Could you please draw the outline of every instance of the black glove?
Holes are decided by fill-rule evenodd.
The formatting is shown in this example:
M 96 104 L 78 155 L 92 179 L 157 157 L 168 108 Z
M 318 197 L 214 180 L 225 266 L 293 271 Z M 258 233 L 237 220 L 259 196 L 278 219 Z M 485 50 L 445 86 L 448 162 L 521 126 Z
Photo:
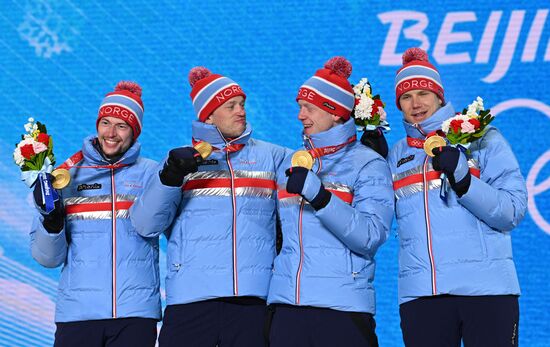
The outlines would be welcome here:
M 432 165 L 435 170 L 444 172 L 447 176 L 452 189 L 456 192 L 457 196 L 460 197 L 467 193 L 471 180 L 471 176 L 465 155 L 457 148 L 449 146 L 442 147 L 436 147 L 431 151 L 435 155 L 432 160 Z
M 43 215 L 43 220 L 42 224 L 49 233 L 59 233 L 63 229 L 64 223 L 64 211 L 63 206 L 59 198 L 54 201 L 54 209 L 47 214 L 46 209 L 44 202 L 41 185 L 38 178 L 34 185 L 33 195 L 34 201 L 39 211 Z M 53 176 L 48 173 L 46 174 L 51 183 L 53 180 Z
M 285 173 L 288 178 L 286 186 L 287 193 L 298 194 L 304 197 L 316 211 L 325 207 L 329 202 L 332 195 L 331 193 L 327 191 L 316 174 L 306 168 L 295 166 L 286 170 Z
M 165 185 L 175 187 L 182 186 L 183 182 L 185 176 L 191 173 L 197 172 L 198 168 L 198 163 L 202 158 L 199 153 L 193 147 L 179 147 L 171 150 L 163 168 L 159 175 L 161 182 Z
M 382 156 L 382 157 L 386 158 L 388 154 L 388 145 L 384 135 L 381 129 L 378 128 L 374 130 L 365 130 L 362 135 L 360 140 L 362 144 L 372 149 Z

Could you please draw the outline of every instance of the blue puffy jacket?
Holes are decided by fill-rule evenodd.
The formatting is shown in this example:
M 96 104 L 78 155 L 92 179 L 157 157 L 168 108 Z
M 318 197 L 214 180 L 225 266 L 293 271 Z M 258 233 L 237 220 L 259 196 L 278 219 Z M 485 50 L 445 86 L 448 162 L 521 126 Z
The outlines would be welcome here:
M 139 156 L 140 144 L 135 142 L 117 163 L 111 165 L 104 160 L 92 143 L 97 140 L 94 135 L 84 139 L 82 150 L 66 162 L 70 166 L 71 182 L 61 193 L 65 208 L 65 226 L 59 234 L 48 233 L 42 225 L 43 216 L 35 217 L 30 234 L 32 255 L 42 266 L 55 267 L 63 264 L 58 292 L 55 321 L 64 322 L 131 317 L 161 319 L 161 306 L 159 290 L 158 240 L 142 238 L 134 229 L 129 218 L 129 208 L 143 191 L 144 179 L 149 176 L 156 166 L 156 162 Z
M 316 211 L 300 197 L 286 192 L 286 178 L 283 171 L 291 166 L 289 155 L 279 173 L 279 207 L 283 236 L 283 248 L 275 260 L 274 270 L 269 292 L 268 303 L 277 303 L 330 308 L 336 310 L 375 313 L 375 293 L 373 284 L 375 269 L 375 254 L 380 245 L 384 243 L 389 233 L 394 209 L 391 175 L 386 161 L 375 152 L 354 140 L 334 153 L 325 155 L 316 160 L 313 170 L 332 194 L 330 201 L 326 207 Z M 345 123 L 306 138 L 306 149 L 335 146 L 345 143 L 356 134 L 353 118 Z
M 440 197 L 441 175 L 433 170 L 430 159 L 423 149 L 408 145 L 407 139 L 400 140 L 392 149 L 388 159 L 393 176 L 396 201 L 396 213 L 400 246 L 399 259 L 399 300 L 401 304 L 419 297 L 443 294 L 466 295 L 496 295 L 513 294 L 518 295 L 520 291 L 512 254 L 511 237 L 510 231 L 520 222 L 526 212 L 527 196 L 525 183 L 514 155 L 509 145 L 495 127 L 489 127 L 485 135 L 470 145 L 469 166 L 473 174 L 468 192 L 459 199 L 451 188 L 447 195 L 447 203 Z M 453 106 L 449 103 L 417 126 L 404 122 L 406 133 L 410 138 L 423 140 L 426 135 L 441 128 L 442 122 L 455 115 Z
M 193 140 L 209 142 L 215 149 L 207 160 L 200 165 L 198 172 L 186 176 L 183 187 L 170 187 L 162 184 L 158 174 L 162 168 L 163 162 L 148 182 L 145 193 L 132 208 L 131 213 L 134 224 L 141 235 L 155 239 L 165 231 L 168 237 L 166 292 L 167 305 L 181 304 L 221 297 L 248 296 L 266 298 L 275 254 L 276 218 L 276 190 L 275 171 L 284 158 L 285 150 L 281 147 L 250 138 L 251 130 L 249 125 L 240 137 L 227 143 L 215 126 L 196 121 L 192 125 Z

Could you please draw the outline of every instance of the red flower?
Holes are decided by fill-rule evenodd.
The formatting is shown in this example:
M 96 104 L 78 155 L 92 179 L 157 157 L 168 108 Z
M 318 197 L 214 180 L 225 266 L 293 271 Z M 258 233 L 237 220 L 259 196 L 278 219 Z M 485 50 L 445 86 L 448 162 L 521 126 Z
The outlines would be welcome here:
M 384 106 L 382 101 L 380 100 L 382 99 L 374 99 L 374 104 L 379 107 L 383 107 Z
M 43 133 L 39 133 L 37 137 L 37 141 L 42 143 L 46 145 L 47 147 L 49 144 L 49 138 L 50 138 L 47 134 Z
M 461 125 L 463 122 L 463 120 L 455 120 L 457 119 L 450 121 L 450 127 L 451 127 L 453 132 L 456 133 L 458 133 L 461 129 Z
M 480 127 L 480 123 L 478 119 L 472 118 L 468 120 L 470 121 L 469 122 L 473 125 L 474 125 L 475 129 L 479 129 Z
M 35 154 L 32 144 L 27 144 L 25 145 L 20 147 L 21 155 L 28 160 Z
M 360 103 L 360 99 L 358 98 L 356 98 L 355 101 L 355 106 L 356 106 Z
M 376 115 L 378 112 L 378 107 L 375 102 L 372 106 L 371 115 L 372 116 Z

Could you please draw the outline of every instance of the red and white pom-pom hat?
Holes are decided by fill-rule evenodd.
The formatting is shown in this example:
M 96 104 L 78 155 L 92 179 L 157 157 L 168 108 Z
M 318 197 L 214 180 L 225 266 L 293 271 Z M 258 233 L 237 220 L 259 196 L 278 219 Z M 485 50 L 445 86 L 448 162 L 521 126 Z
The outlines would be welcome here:
M 237 83 L 228 78 L 218 74 L 212 74 L 206 67 L 195 67 L 190 70 L 188 78 L 192 89 L 190 94 L 195 112 L 199 120 L 203 122 L 220 106 L 230 99 L 237 96 L 242 96 L 246 98 L 245 94 Z
M 403 65 L 397 72 L 395 80 L 396 101 L 397 107 L 401 110 L 399 103 L 399 99 L 401 95 L 411 90 L 427 90 L 435 93 L 445 105 L 443 85 L 438 71 L 429 61 L 427 53 L 420 48 L 409 48 L 404 53 L 402 57 Z
M 133 138 L 135 141 L 141 132 L 143 115 L 144 111 L 143 103 L 141 99 L 142 89 L 137 83 L 129 81 L 120 81 L 116 86 L 114 91 L 107 94 L 102 101 L 100 106 L 96 123 L 96 129 L 101 118 L 106 117 L 114 117 L 122 120 L 132 127 L 133 131 Z
M 320 69 L 300 87 L 296 100 L 305 100 L 330 113 L 341 117 L 345 120 L 348 120 L 355 103 L 354 91 L 349 82 L 348 79 L 352 71 L 352 65 L 345 57 L 333 57 L 325 63 L 324 68 Z

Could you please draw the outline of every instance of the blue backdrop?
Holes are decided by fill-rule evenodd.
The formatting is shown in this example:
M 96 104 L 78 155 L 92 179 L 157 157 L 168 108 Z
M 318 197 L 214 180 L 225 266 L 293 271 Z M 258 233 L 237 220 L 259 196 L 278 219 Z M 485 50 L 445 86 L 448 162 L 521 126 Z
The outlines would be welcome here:
M 490 5 L 465 0 L 443 1 L 427 6 L 401 1 L 372 4 L 366 1 L 330 1 L 284 2 L 260 0 L 240 3 L 215 1 L 137 0 L 130 2 L 120 0 L 106 1 L 43 0 L 33 1 L 1 0 L 0 23 L 0 193 L 0 346 L 51 346 L 54 331 L 53 314 L 59 269 L 43 269 L 30 256 L 28 235 L 32 205 L 30 191 L 19 179 L 19 169 L 12 161 L 12 152 L 29 115 L 44 122 L 55 139 L 55 152 L 59 163 L 78 150 L 84 137 L 94 132 L 98 106 L 104 94 L 112 90 L 117 81 L 125 79 L 135 80 L 142 85 L 145 110 L 143 133 L 140 138 L 144 156 L 159 160 L 173 147 L 190 142 L 190 122 L 194 117 L 189 96 L 188 71 L 193 66 L 202 65 L 237 80 L 247 93 L 247 112 L 256 137 L 290 147 L 299 147 L 301 126 L 296 119 L 298 108 L 294 101 L 299 86 L 329 58 L 336 55 L 346 56 L 353 64 L 352 83 L 367 76 L 386 103 L 392 130 L 388 137 L 391 145 L 404 135 L 400 114 L 394 104 L 393 80 L 403 51 L 410 46 L 420 46 L 428 51 L 431 60 L 439 67 L 448 99 L 460 110 L 479 95 L 497 117 L 493 124 L 500 128 L 511 144 L 518 158 L 529 188 L 529 213 L 513 234 L 514 252 L 522 289 L 520 329 L 520 341 L 522 346 L 546 346 L 550 345 L 549 318 L 550 192 L 550 139 L 550 99 L 547 86 L 550 75 L 550 25 L 548 3 L 493 0 Z M 377 331 L 382 346 L 401 346 L 396 286 L 398 240 L 392 236 L 379 252 L 376 279 L 378 313 Z M 164 273 L 166 243 L 164 239 L 161 268 Z

